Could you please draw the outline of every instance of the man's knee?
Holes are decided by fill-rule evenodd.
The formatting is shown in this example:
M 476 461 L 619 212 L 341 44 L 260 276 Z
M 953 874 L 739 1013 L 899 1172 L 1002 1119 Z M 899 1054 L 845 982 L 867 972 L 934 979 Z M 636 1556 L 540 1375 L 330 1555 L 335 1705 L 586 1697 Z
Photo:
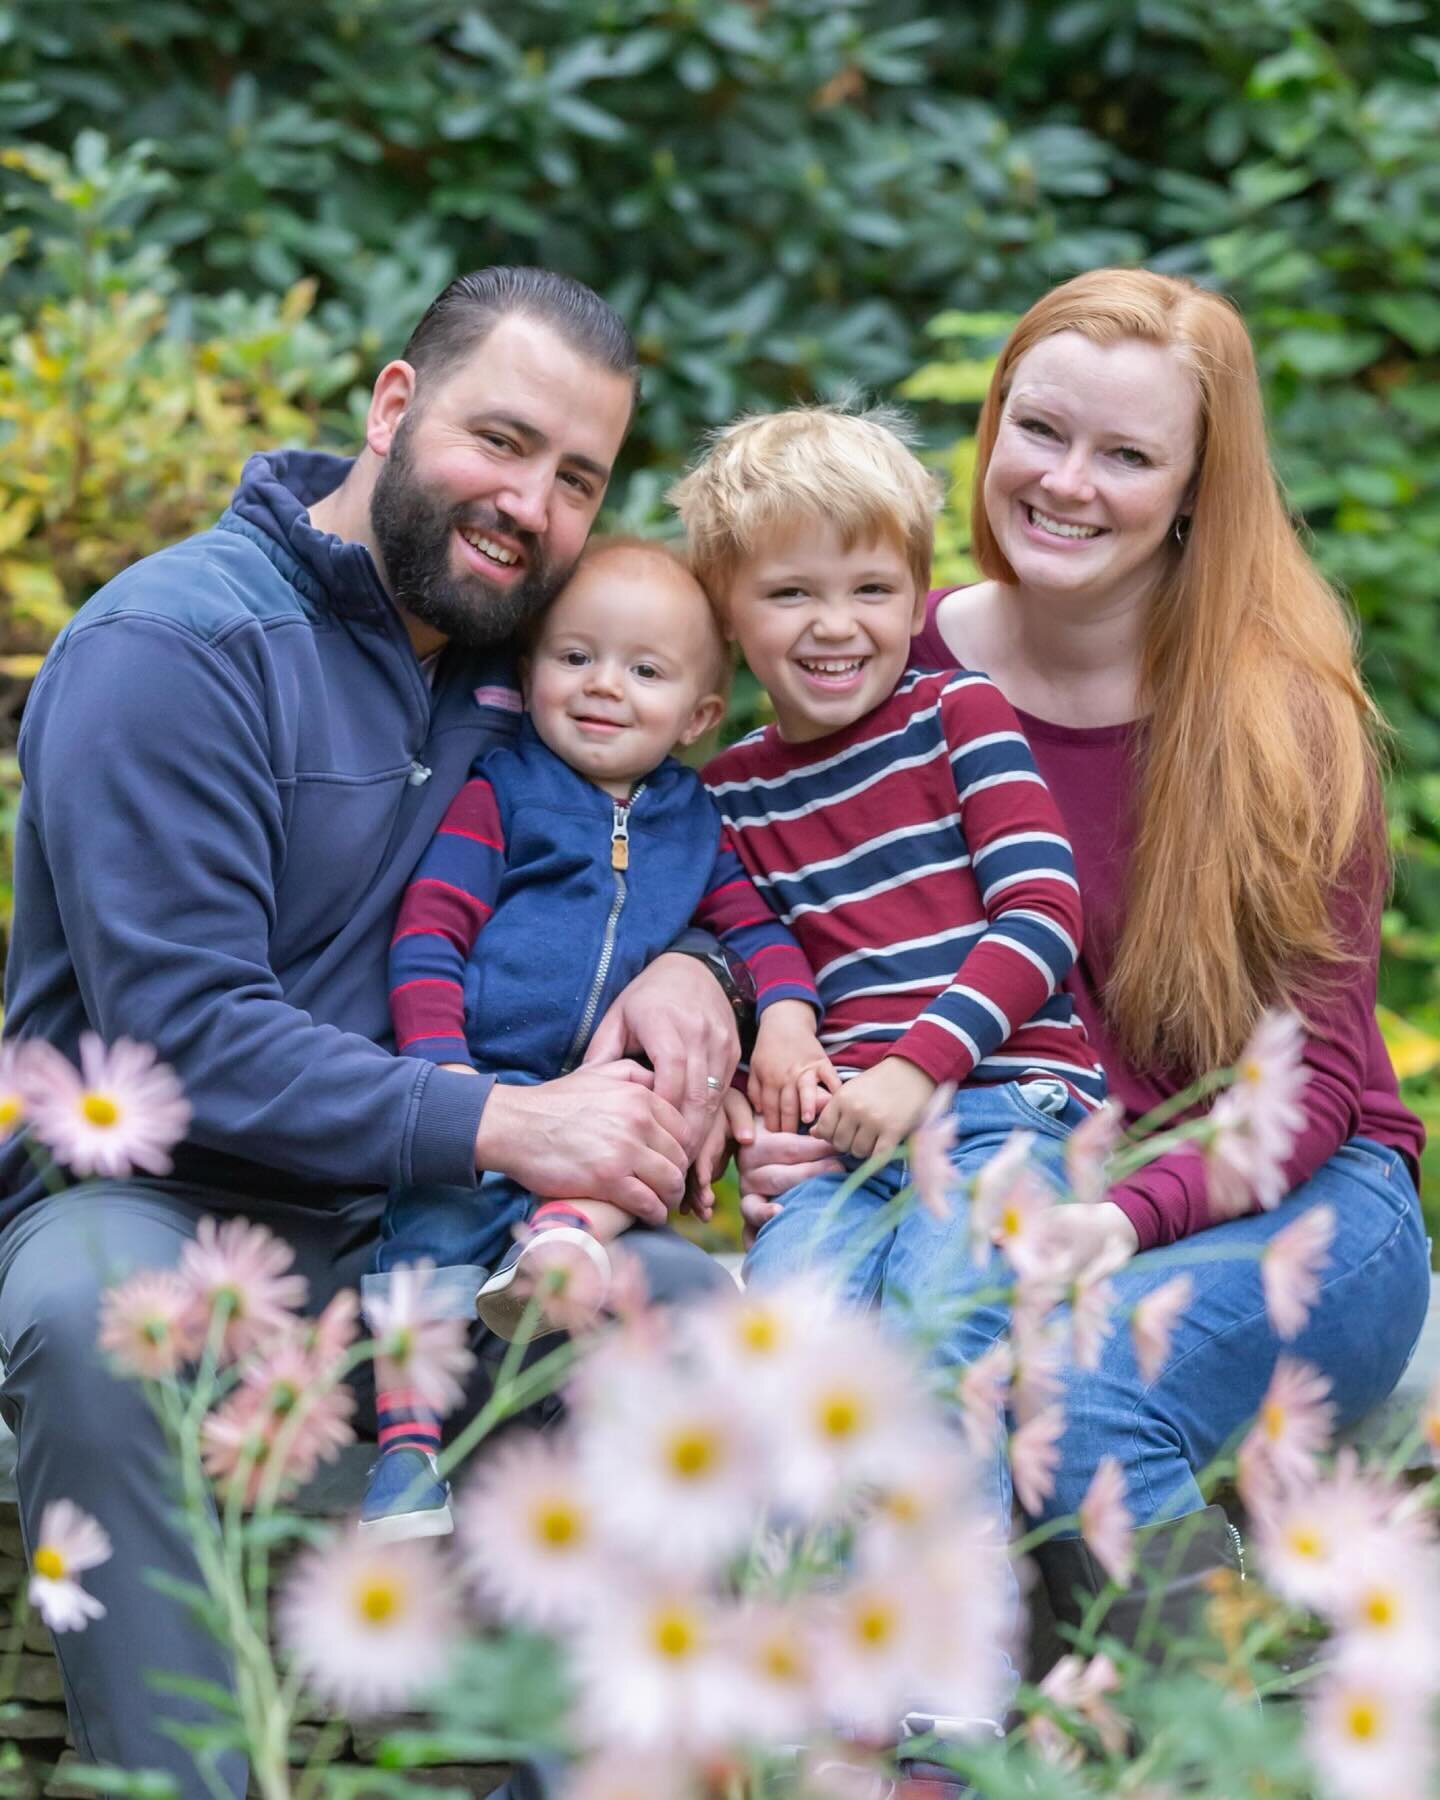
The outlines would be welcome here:
M 709 1295 L 735 1291 L 732 1278 L 719 1262 L 672 1229 L 635 1229 L 620 1240 L 623 1246 L 637 1256 L 642 1266 L 649 1298 L 659 1304 L 685 1304 Z

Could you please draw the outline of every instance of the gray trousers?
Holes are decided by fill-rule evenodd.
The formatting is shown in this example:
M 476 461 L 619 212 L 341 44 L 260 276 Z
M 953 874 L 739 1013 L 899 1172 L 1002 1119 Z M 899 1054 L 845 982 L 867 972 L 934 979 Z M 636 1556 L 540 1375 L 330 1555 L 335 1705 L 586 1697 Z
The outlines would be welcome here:
M 137 1268 L 173 1266 L 206 1213 L 240 1213 L 282 1235 L 296 1250 L 296 1267 L 309 1282 L 309 1307 L 316 1312 L 342 1287 L 356 1287 L 373 1254 L 383 1196 L 347 1197 L 325 1212 L 216 1195 L 177 1182 L 90 1182 L 33 1204 L 0 1234 L 0 1413 L 15 1434 L 22 1532 L 31 1547 L 45 1503 L 67 1497 L 102 1522 L 115 1547 L 111 1561 L 86 1575 L 85 1584 L 108 1609 L 105 1618 L 56 1639 L 70 1722 L 80 1756 L 128 1769 L 157 1768 L 173 1774 L 185 1799 L 207 1793 L 190 1755 L 162 1727 L 207 1717 L 202 1705 L 153 1691 L 145 1676 L 153 1670 L 229 1686 L 231 1670 L 223 1648 L 178 1602 L 146 1580 L 147 1569 L 190 1583 L 199 1579 L 192 1551 L 173 1521 L 174 1485 L 161 1431 L 137 1383 L 113 1377 L 95 1347 L 100 1292 Z M 727 1287 L 725 1271 L 676 1233 L 635 1229 L 626 1242 L 644 1264 L 652 1297 L 668 1303 Z M 243 1762 L 235 1755 L 220 1764 L 226 1786 L 239 1797 L 246 1789 Z M 485 1367 L 482 1362 L 474 1400 L 483 1399 Z

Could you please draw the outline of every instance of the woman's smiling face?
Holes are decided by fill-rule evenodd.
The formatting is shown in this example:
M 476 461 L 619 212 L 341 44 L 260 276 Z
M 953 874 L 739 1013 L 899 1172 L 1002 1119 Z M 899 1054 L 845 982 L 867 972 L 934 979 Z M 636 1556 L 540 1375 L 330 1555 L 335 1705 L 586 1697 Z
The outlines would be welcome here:
M 1175 520 L 1189 508 L 1200 432 L 1200 396 L 1195 378 L 1173 350 L 1133 338 L 1103 346 L 1072 330 L 1051 335 L 1032 347 L 1016 364 L 984 481 L 985 507 L 996 541 L 1021 586 L 1035 593 L 1093 595 L 1097 601 L 1149 598 L 1169 561 Z

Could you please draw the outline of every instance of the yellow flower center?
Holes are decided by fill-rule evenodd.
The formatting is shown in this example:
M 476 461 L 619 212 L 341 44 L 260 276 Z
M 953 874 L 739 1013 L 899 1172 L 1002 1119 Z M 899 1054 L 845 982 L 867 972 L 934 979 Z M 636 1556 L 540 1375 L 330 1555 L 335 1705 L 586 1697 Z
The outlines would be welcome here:
M 662 1656 L 671 1660 L 682 1660 L 698 1648 L 699 1634 L 693 1615 L 679 1608 L 668 1608 L 655 1613 L 652 1622 L 652 1636 L 655 1649 Z
M 1279 1402 L 1271 1401 L 1266 1404 L 1262 1412 L 1261 1419 L 1264 1432 L 1272 1442 L 1277 1440 L 1283 1435 L 1286 1423 L 1286 1410 Z
M 1256 1059 L 1251 1058 L 1244 1061 L 1240 1066 L 1240 1075 L 1242 1080 L 1248 1084 L 1257 1085 L 1263 1080 L 1263 1067 Z
M 803 1662 L 792 1643 L 782 1638 L 774 1638 L 765 1644 L 762 1652 L 761 1663 L 764 1673 L 772 1679 L 781 1682 L 792 1682 L 803 1678 L 805 1671 Z
M 88 1090 L 82 1097 L 80 1103 L 81 1114 L 89 1125 L 104 1128 L 114 1127 L 120 1119 L 120 1110 L 115 1101 L 105 1094 Z
M 1350 1700 L 1345 1709 L 1343 1722 L 1346 1730 L 1353 1739 L 1363 1742 L 1369 1741 L 1377 1736 L 1382 1727 L 1383 1721 L 1380 1707 L 1369 1697 L 1357 1697 Z
M 367 1626 L 384 1626 L 392 1622 L 403 1609 L 403 1596 L 395 1579 L 384 1575 L 372 1575 L 361 1579 L 355 1591 L 355 1608 L 360 1621 Z
M 1001 1215 L 1000 1226 L 1002 1233 L 1007 1237 L 1014 1237 L 1021 1231 L 1022 1217 L 1017 1207 L 1010 1205 L 1005 1208 Z
M 893 1490 L 887 1494 L 884 1503 L 884 1509 L 895 1522 L 902 1525 L 913 1525 L 919 1522 L 922 1516 L 922 1508 L 916 1494 Z
M 740 1332 L 741 1345 L 747 1352 L 757 1355 L 768 1355 L 778 1347 L 780 1334 L 773 1314 L 756 1310 L 749 1312 L 742 1321 Z
M 817 1420 L 822 1435 L 837 1440 L 852 1438 L 863 1428 L 866 1420 L 865 1406 L 859 1396 L 846 1392 L 836 1392 L 821 1397 Z
M 1440 1448 L 1440 1410 L 1427 1412 L 1423 1417 L 1423 1429 L 1428 1442 L 1432 1447 Z
M 1287 1534 L 1287 1541 L 1291 1550 L 1298 1556 L 1317 1560 L 1326 1553 L 1326 1546 L 1320 1534 L 1311 1526 L 1301 1524 L 1292 1526 Z
M 583 1536 L 583 1526 L 578 1510 L 566 1501 L 558 1499 L 542 1502 L 536 1513 L 534 1521 L 536 1535 L 542 1544 L 551 1549 L 564 1549 L 570 1547 Z
M 35 1574 L 50 1580 L 61 1580 L 66 1572 L 64 1559 L 60 1551 L 49 1545 L 42 1545 L 35 1553 L 33 1565 Z
M 855 1636 L 864 1647 L 877 1649 L 883 1648 L 894 1636 L 894 1619 L 892 1611 L 879 1602 L 873 1602 L 861 1607 L 854 1615 Z
M 24 1108 L 20 1097 L 13 1093 L 0 1094 L 0 1135 L 8 1135 L 20 1124 L 24 1116 Z
M 1362 1615 L 1369 1624 L 1378 1628 L 1384 1628 L 1394 1623 L 1397 1611 L 1392 1594 L 1382 1590 L 1377 1590 L 1369 1594 L 1365 1599 L 1362 1606 Z
M 671 1437 L 668 1446 L 668 1460 L 672 1473 L 686 1481 L 699 1480 L 711 1473 L 719 1460 L 719 1448 L 713 1433 L 697 1427 L 678 1431 Z

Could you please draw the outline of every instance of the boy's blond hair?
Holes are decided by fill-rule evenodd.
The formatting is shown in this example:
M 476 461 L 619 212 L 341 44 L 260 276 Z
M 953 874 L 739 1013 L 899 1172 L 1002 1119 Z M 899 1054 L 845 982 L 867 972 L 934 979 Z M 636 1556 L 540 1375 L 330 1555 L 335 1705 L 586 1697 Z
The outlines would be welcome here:
M 901 547 L 919 592 L 928 589 L 933 552 L 934 518 L 943 502 L 943 484 L 908 447 L 912 432 L 905 415 L 889 407 L 859 411 L 836 405 L 812 405 L 747 416 L 712 434 L 700 462 L 668 492 L 685 529 L 693 571 L 719 605 L 738 566 L 772 533 L 819 520 L 835 525 L 847 552 L 862 541 L 889 540 Z

